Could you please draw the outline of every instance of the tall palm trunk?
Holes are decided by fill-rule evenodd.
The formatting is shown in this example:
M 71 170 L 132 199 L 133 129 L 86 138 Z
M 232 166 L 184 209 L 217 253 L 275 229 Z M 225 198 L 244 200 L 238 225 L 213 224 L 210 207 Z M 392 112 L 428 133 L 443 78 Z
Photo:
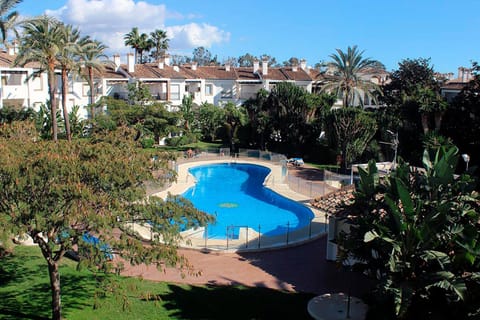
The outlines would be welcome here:
M 95 97 L 94 86 L 93 69 L 92 67 L 88 67 L 89 84 L 90 90 L 90 106 L 91 110 L 90 110 L 92 120 L 94 117 L 94 109 Z
M 52 125 L 52 137 L 53 141 L 57 141 L 58 139 L 58 127 L 56 113 L 57 109 L 56 92 L 56 81 L 54 69 L 54 63 L 50 62 L 48 66 L 48 75 L 47 73 L 48 79 L 48 87 L 50 102 L 51 117 Z
M 62 103 L 63 115 L 65 124 L 66 136 L 68 141 L 71 141 L 71 132 L 70 128 L 69 117 L 67 109 L 67 104 L 68 84 L 68 77 L 67 70 L 63 68 L 62 71 Z

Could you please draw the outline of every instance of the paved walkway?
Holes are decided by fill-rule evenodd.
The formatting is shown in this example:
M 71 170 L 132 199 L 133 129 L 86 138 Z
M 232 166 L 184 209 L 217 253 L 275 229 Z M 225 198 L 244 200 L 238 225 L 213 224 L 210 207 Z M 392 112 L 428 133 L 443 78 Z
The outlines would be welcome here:
M 183 278 L 178 270 L 170 268 L 158 271 L 155 267 L 142 265 L 133 267 L 128 266 L 122 274 L 130 276 L 140 276 L 146 279 L 150 280 L 189 284 L 205 284 L 224 285 L 239 284 L 247 286 L 265 287 L 282 290 L 305 292 L 320 294 L 331 292 L 344 292 L 348 291 L 348 285 L 352 286 L 352 294 L 360 296 L 369 290 L 369 283 L 358 275 L 339 269 L 336 263 L 325 261 L 326 247 L 326 236 L 297 247 L 261 252 L 249 253 L 204 253 L 199 251 L 180 249 L 179 253 L 185 256 L 197 271 L 201 272 L 201 276 L 187 276 Z

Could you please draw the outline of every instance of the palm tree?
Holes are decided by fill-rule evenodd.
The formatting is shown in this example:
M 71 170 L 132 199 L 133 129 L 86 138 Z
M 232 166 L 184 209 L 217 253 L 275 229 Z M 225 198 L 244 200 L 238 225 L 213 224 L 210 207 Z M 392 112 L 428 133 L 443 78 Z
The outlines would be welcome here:
M 71 142 L 71 134 L 69 116 L 67 109 L 68 80 L 69 73 L 73 70 L 77 69 L 78 62 L 76 58 L 77 47 L 80 37 L 80 33 L 78 29 L 74 28 L 70 25 L 59 24 L 59 31 L 61 35 L 59 45 L 59 50 L 57 55 L 57 59 L 61 69 L 62 89 L 61 87 L 62 101 L 62 106 L 67 140 Z
M 159 29 L 156 29 L 156 30 L 150 33 L 150 36 L 155 50 L 152 54 L 152 57 L 157 61 L 168 48 L 168 44 L 169 40 L 167 37 L 167 32 Z
M 135 62 L 137 62 L 137 60 L 138 50 L 140 46 L 140 42 L 139 40 L 140 36 L 139 32 L 138 27 L 133 27 L 131 31 L 128 33 L 124 35 L 125 45 L 129 46 L 133 49 L 134 49 L 135 58 Z
M 135 51 L 135 61 L 141 63 L 143 62 L 143 52 L 151 49 L 153 45 L 152 41 L 148 37 L 147 33 L 141 33 L 140 35 L 138 28 L 134 26 L 130 32 L 124 35 L 125 45 L 132 47 Z
M 82 67 L 86 68 L 87 72 L 85 77 L 89 85 L 90 91 L 90 97 L 89 101 L 91 109 L 89 114 L 93 120 L 94 114 L 95 93 L 94 82 L 94 71 L 103 72 L 107 66 L 113 67 L 114 63 L 108 60 L 108 57 L 103 53 L 107 48 L 107 46 L 97 40 L 93 40 L 87 37 L 82 40 L 77 53 L 79 57 Z
M 139 46 L 138 51 L 140 60 L 139 63 L 144 63 L 143 54 L 144 50 L 145 51 L 147 52 L 151 50 L 154 45 L 153 40 L 149 38 L 147 34 L 145 33 L 141 33 L 139 39 Z
M 18 16 L 18 11 L 10 11 L 23 0 L 0 0 L 0 30 L 2 38 L 1 42 L 5 42 L 7 35 L 8 31 L 12 28 Z
M 52 123 L 52 140 L 57 141 L 58 129 L 56 116 L 57 104 L 57 99 L 56 95 L 57 85 L 55 70 L 57 62 L 57 56 L 60 50 L 59 48 L 62 42 L 62 34 L 60 30 L 58 21 L 51 17 L 45 15 L 28 21 L 23 26 L 24 31 L 20 43 L 19 53 L 15 60 L 14 65 L 19 65 L 23 66 L 30 62 L 35 62 L 39 63 L 40 67 L 37 73 L 47 72 L 48 86 Z
M 367 69 L 376 67 L 379 65 L 378 61 L 369 59 L 370 58 L 364 59 L 362 56 L 364 51 L 359 51 L 356 45 L 348 48 L 346 53 L 339 49 L 336 49 L 337 53 L 329 56 L 334 60 L 329 65 L 335 69 L 335 77 L 327 82 L 321 91 L 332 92 L 342 97 L 344 107 L 352 106 L 357 100 L 363 107 L 363 96 L 364 94 L 376 102 L 376 97 L 371 93 L 374 91 L 380 92 L 379 86 L 367 80 L 362 79 L 361 75 L 367 71 Z

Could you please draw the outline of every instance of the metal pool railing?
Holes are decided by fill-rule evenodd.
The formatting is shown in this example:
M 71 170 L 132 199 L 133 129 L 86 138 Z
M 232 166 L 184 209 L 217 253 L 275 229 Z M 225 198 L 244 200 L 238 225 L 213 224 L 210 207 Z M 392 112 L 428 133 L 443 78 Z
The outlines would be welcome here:
M 220 235 L 217 234 L 213 236 L 209 233 L 208 227 L 188 231 L 184 236 L 185 243 L 188 243 L 188 247 L 199 249 L 226 251 L 238 251 L 263 250 L 284 247 L 302 243 L 322 236 L 327 233 L 328 224 L 327 217 L 321 216 L 316 216 L 308 224 L 300 228 L 296 228 L 289 222 L 277 226 L 277 229 L 283 229 L 284 232 L 273 234 L 269 231 L 265 232 L 262 231 L 271 230 L 271 226 L 261 225 L 250 227 L 246 225 L 231 225 L 226 227 L 224 234 Z

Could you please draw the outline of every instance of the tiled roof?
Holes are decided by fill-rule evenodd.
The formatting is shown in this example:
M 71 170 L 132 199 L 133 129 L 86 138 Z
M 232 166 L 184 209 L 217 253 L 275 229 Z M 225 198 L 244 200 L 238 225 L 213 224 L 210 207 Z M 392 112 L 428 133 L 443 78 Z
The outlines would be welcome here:
M 237 79 L 239 80 L 243 80 L 247 81 L 256 80 L 260 81 L 260 78 L 257 73 L 253 73 L 253 68 L 251 67 L 239 67 L 235 69 L 237 75 Z
M 354 199 L 353 193 L 355 190 L 355 185 L 349 185 L 338 190 L 332 192 L 320 197 L 316 198 L 311 201 L 311 205 L 316 208 L 323 211 L 328 214 L 337 216 L 343 214 L 343 207 L 352 203 Z
M 312 79 L 307 72 L 299 67 L 295 72 L 291 67 L 281 67 L 283 68 L 268 67 L 268 75 L 262 75 L 261 67 L 255 74 L 252 67 L 231 67 L 228 72 L 225 66 L 198 66 L 194 71 L 192 65 L 170 66 L 164 65 L 163 69 L 158 67 L 157 63 L 148 63 L 146 64 L 136 64 L 134 72 L 127 73 L 133 77 L 146 79 L 150 78 L 154 79 L 159 78 L 182 79 L 204 79 L 227 80 L 237 80 L 252 81 L 264 79 L 282 81 L 294 80 L 297 81 L 311 81 Z M 126 71 L 128 70 L 126 65 L 120 66 Z
M 191 74 L 187 73 L 184 68 L 180 67 L 175 67 L 167 65 L 164 65 L 163 68 L 159 68 L 158 64 L 154 63 L 149 63 L 145 64 L 136 64 L 135 67 L 134 72 L 128 72 L 128 68 L 125 64 L 121 66 L 128 74 L 135 78 L 167 79 L 187 79 L 192 77 Z
M 441 89 L 460 90 L 462 90 L 467 84 L 466 82 L 458 81 L 458 79 L 454 80 L 453 80 L 446 82 L 443 86 L 442 84 Z
M 11 55 L 4 51 L 0 51 L 0 67 L 9 68 L 13 68 L 14 66 L 14 60 L 16 59 L 16 55 Z M 25 65 L 26 68 L 39 68 L 39 64 L 35 62 L 30 62 Z M 21 66 L 17 66 L 20 67 L 21 69 Z
M 299 67 L 294 72 L 292 67 L 284 67 L 280 69 L 282 73 L 286 75 L 289 79 L 299 81 L 312 81 L 312 79 L 307 72 L 303 69 Z
M 126 76 L 120 72 L 115 71 L 115 69 L 111 66 L 106 65 L 102 72 L 100 72 L 94 69 L 93 72 L 94 78 L 98 79 L 99 78 L 103 78 L 110 79 L 114 78 L 115 79 L 123 79 L 127 80 Z M 89 72 L 85 68 L 81 71 L 83 76 L 87 76 Z
M 203 78 L 208 79 L 230 80 L 234 80 L 237 78 L 235 70 L 236 69 L 232 67 L 231 66 L 229 71 L 226 70 L 225 66 L 200 66 L 202 67 L 197 67 L 197 71 L 201 71 L 204 75 L 207 75 Z

